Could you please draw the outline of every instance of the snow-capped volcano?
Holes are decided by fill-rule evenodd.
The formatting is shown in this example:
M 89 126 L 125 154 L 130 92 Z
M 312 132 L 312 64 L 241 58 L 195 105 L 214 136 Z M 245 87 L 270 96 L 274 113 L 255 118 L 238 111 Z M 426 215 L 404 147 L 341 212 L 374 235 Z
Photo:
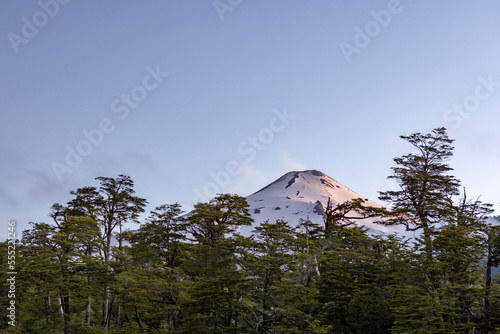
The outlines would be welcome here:
M 260 190 L 247 197 L 250 208 L 250 212 L 257 225 L 266 220 L 273 222 L 278 219 L 282 219 L 288 222 L 293 226 L 298 225 L 300 219 L 307 219 L 324 227 L 325 211 L 329 198 L 333 208 L 346 201 L 358 198 L 364 198 L 332 178 L 316 170 L 289 172 Z M 385 235 L 402 232 L 401 228 L 386 226 L 374 223 L 379 218 L 362 218 L 345 222 L 352 223 L 357 226 L 364 226 L 371 235 Z M 383 206 L 367 199 L 364 206 L 381 207 Z M 361 213 L 351 212 L 348 217 L 362 217 Z

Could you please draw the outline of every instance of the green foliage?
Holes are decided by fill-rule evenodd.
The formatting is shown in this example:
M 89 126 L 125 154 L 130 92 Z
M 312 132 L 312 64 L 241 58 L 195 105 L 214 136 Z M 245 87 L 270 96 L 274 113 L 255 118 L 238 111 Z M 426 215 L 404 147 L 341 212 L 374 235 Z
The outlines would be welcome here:
M 317 291 L 314 287 L 308 286 L 303 284 L 300 268 L 303 264 L 299 255 L 299 241 L 294 230 L 285 221 L 279 220 L 274 223 L 264 222 L 255 228 L 256 232 L 255 240 L 249 241 L 241 251 L 240 263 L 247 276 L 244 302 L 245 308 L 244 320 L 249 328 L 249 332 L 269 332 L 302 333 L 306 332 L 310 325 L 310 321 L 314 320 L 312 314 L 317 307 L 316 297 Z
M 193 236 L 197 242 L 206 244 L 213 245 L 218 241 L 237 231 L 241 227 L 247 225 L 251 225 L 252 219 L 248 210 L 249 205 L 243 197 L 235 195 L 226 194 L 222 194 L 217 196 L 208 203 L 197 203 L 189 218 L 189 231 Z
M 238 195 L 225 195 L 219 195 L 208 203 L 198 203 L 189 218 L 189 226 L 188 230 L 194 238 L 194 242 L 189 249 L 189 259 L 182 267 L 190 277 L 192 281 L 188 288 L 189 299 L 184 305 L 185 316 L 186 320 L 181 328 L 184 333 L 231 333 L 237 331 L 241 304 L 241 290 L 244 280 L 243 272 L 238 269 L 235 249 L 243 240 L 233 234 L 240 226 L 251 225 L 252 220 L 248 211 L 248 204 L 244 198 Z
M 24 232 L 22 241 L 23 245 L 21 261 L 22 270 L 19 274 L 18 279 L 22 283 L 18 287 L 26 292 L 25 297 L 29 298 L 24 304 L 26 313 L 37 314 L 40 318 L 36 321 L 27 322 L 22 326 L 28 331 L 40 331 L 39 326 L 44 327 L 53 323 L 58 324 L 61 317 L 64 321 L 64 333 L 72 332 L 74 318 L 72 301 L 82 299 L 91 294 L 92 290 L 88 280 L 95 275 L 99 275 L 103 267 L 86 255 L 86 251 L 95 244 L 99 234 L 96 222 L 92 218 L 68 216 L 58 222 L 58 226 L 54 226 L 43 223 L 32 223 L 33 228 Z
M 397 165 L 393 170 L 392 178 L 398 182 L 401 190 L 381 192 L 380 199 L 391 202 L 392 211 L 388 212 L 385 224 L 403 224 L 408 230 L 423 231 L 415 240 L 414 246 L 406 245 L 406 250 L 394 263 L 398 270 L 394 272 L 394 297 L 392 301 L 395 319 L 395 324 L 392 330 L 397 333 L 464 333 L 476 331 L 480 329 L 488 331 L 485 288 L 487 284 L 484 280 L 485 271 L 482 265 L 487 254 L 486 237 L 488 229 L 483 218 L 491 212 L 491 205 L 484 204 L 479 201 L 468 201 L 464 192 L 462 200 L 453 199 L 458 193 L 459 180 L 448 174 L 452 169 L 447 163 L 453 154 L 452 140 L 448 138 L 445 128 L 439 128 L 426 135 L 418 133 L 401 137 L 415 147 L 416 152 L 394 159 Z
M 183 216 L 183 212 L 179 203 L 171 205 L 163 204 L 152 211 L 145 224 L 141 225 L 139 229 L 136 233 L 126 232 L 125 237 L 132 245 L 129 252 L 137 263 L 150 264 L 168 268 L 178 267 L 183 261 L 184 256 L 183 251 L 185 247 L 184 243 L 186 239 L 187 229 L 188 224 L 186 220 Z
M 328 241 L 330 246 L 326 249 L 320 260 L 320 276 L 318 281 L 319 299 L 322 305 L 320 316 L 323 323 L 331 326 L 339 333 L 387 333 L 391 327 L 393 319 L 390 310 L 391 295 L 387 290 L 389 279 L 385 270 L 387 264 L 386 253 L 390 247 L 387 242 L 371 238 L 361 228 L 348 228 L 337 226 L 331 230 Z

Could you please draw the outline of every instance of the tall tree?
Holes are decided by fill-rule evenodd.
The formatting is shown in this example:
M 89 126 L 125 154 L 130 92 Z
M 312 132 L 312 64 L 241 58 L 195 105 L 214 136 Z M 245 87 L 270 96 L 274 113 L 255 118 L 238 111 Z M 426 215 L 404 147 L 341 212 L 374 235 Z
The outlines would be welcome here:
M 468 200 L 464 191 L 463 198 L 457 200 L 459 181 L 449 173 L 453 169 L 447 164 L 453 153 L 452 140 L 448 136 L 444 128 L 436 128 L 431 133 L 423 135 L 419 133 L 401 137 L 413 146 L 415 152 L 394 159 L 396 164 L 390 177 L 398 182 L 400 190 L 381 192 L 379 199 L 390 202 L 392 211 L 388 212 L 384 224 L 403 224 L 408 230 L 417 232 L 414 241 L 415 247 L 408 246 L 399 263 L 401 267 L 394 275 L 395 279 L 403 284 L 395 285 L 393 304 L 395 319 L 394 333 L 418 332 L 418 327 L 425 327 L 427 333 L 469 332 L 477 330 L 482 314 L 482 301 L 484 294 L 481 278 L 485 269 L 480 265 L 485 256 L 484 238 L 487 230 L 484 221 L 485 215 L 490 212 L 490 205 Z
M 166 327 L 173 331 L 178 331 L 183 320 L 181 305 L 184 301 L 187 277 L 180 267 L 187 257 L 186 253 L 189 247 L 185 242 L 187 233 L 187 223 L 180 205 L 176 203 L 171 205 L 164 204 L 155 208 L 147 219 L 136 232 L 128 232 L 125 237 L 130 243 L 130 247 L 125 247 L 123 266 L 123 271 L 116 277 L 117 287 L 125 307 L 133 314 L 139 328 L 155 328 Z
M 165 204 L 161 205 L 152 210 L 149 217 L 146 220 L 135 233 L 129 233 L 127 240 L 131 243 L 132 247 L 130 251 L 134 257 L 136 261 L 141 261 L 162 267 L 178 267 L 182 261 L 182 253 L 187 236 L 188 223 L 180 204 L 176 203 L 171 205 Z
M 238 327 L 239 312 L 241 308 L 240 296 L 244 274 L 238 270 L 235 252 L 240 238 L 234 235 L 240 226 L 250 225 L 252 221 L 248 209 L 248 204 L 245 198 L 236 195 L 222 194 L 217 196 L 208 203 L 198 203 L 189 216 L 189 231 L 193 238 L 194 243 L 189 251 L 190 259 L 182 266 L 193 281 L 189 288 L 190 300 L 184 304 L 186 320 L 182 327 L 183 331 L 191 333 L 231 333 L 236 331 Z
M 394 158 L 396 166 L 392 168 L 394 174 L 388 177 L 395 180 L 401 189 L 381 192 L 379 199 L 390 203 L 392 209 L 390 218 L 383 222 L 388 225 L 401 224 L 406 226 L 407 230 L 414 231 L 423 230 L 423 241 L 427 260 L 432 261 L 433 256 L 432 247 L 432 237 L 436 226 L 445 222 L 449 216 L 453 214 L 453 206 L 452 197 L 458 194 L 459 181 L 453 176 L 447 173 L 453 170 L 447 163 L 453 154 L 453 140 L 448 137 L 445 128 L 437 128 L 428 134 L 415 133 L 408 136 L 400 136 L 415 148 L 416 152 Z
M 99 234 L 99 230 L 95 221 L 91 218 L 70 216 L 58 221 L 58 227 L 43 223 L 34 223 L 32 229 L 24 231 L 22 243 L 28 248 L 35 251 L 35 253 L 25 252 L 26 257 L 24 261 L 23 275 L 35 276 L 43 279 L 38 283 L 47 284 L 40 291 L 54 292 L 58 302 L 56 309 L 60 310 L 64 323 L 64 334 L 72 333 L 71 325 L 72 307 L 71 299 L 77 297 L 83 298 L 90 290 L 88 283 L 87 276 L 92 269 L 92 263 L 84 254 L 89 247 L 95 247 Z
M 204 244 L 213 245 L 218 241 L 235 232 L 241 227 L 251 225 L 252 219 L 248 210 L 249 206 L 245 198 L 237 195 L 225 194 L 220 194 L 207 203 L 197 203 L 194 208 L 189 217 L 189 231 L 197 241 Z
M 112 247 L 115 236 L 118 243 L 118 249 L 122 249 L 123 234 L 122 228 L 124 223 L 138 222 L 137 219 L 140 213 L 144 212 L 144 208 L 147 203 L 146 199 L 135 196 L 134 183 L 128 175 L 119 174 L 117 178 L 101 177 L 96 178 L 100 183 L 99 189 L 92 187 L 85 187 L 69 192 L 76 197 L 68 203 L 68 210 L 75 213 L 92 218 L 96 220 L 101 230 L 100 243 L 100 249 L 105 263 L 111 271 Z M 103 325 L 109 328 L 111 317 L 109 301 L 110 289 L 109 284 L 105 289 L 105 298 L 103 304 Z M 120 306 L 118 303 L 117 310 L 117 320 L 119 323 Z M 118 233 L 115 232 L 118 227 Z
M 302 260 L 308 258 L 301 256 L 308 246 L 302 243 L 303 239 L 297 239 L 295 229 L 282 219 L 275 222 L 265 221 L 255 228 L 255 240 L 245 243 L 240 250 L 241 255 L 240 264 L 246 275 L 244 302 L 243 323 L 248 332 L 257 333 L 273 333 L 277 332 L 294 333 L 309 333 L 315 324 L 318 332 L 322 327 L 315 323 L 313 314 L 318 307 L 317 298 L 317 290 L 311 280 L 306 265 Z
M 389 242 L 370 237 L 362 228 L 356 227 L 333 226 L 327 238 L 329 246 L 320 257 L 320 274 L 317 285 L 319 290 L 318 299 L 322 305 L 319 315 L 323 325 L 331 326 L 337 333 L 388 333 L 393 323 L 393 317 L 390 308 L 391 296 L 388 290 L 390 280 L 387 273 L 387 266 L 386 253 L 390 246 Z
M 478 200 L 468 200 L 464 191 L 463 198 L 454 205 L 455 212 L 451 219 L 437 232 L 434 241 L 434 246 L 436 254 L 434 266 L 436 274 L 435 275 L 440 281 L 438 292 L 442 295 L 441 302 L 447 306 L 443 313 L 443 319 L 450 324 L 451 329 L 463 332 L 472 332 L 481 327 L 480 322 L 484 316 L 484 277 L 485 273 L 484 262 L 487 255 L 487 247 L 485 247 L 487 234 L 486 216 L 492 212 L 490 204 L 485 204 Z
M 484 301 L 484 318 L 485 332 L 487 333 L 491 332 L 494 327 L 491 320 L 492 318 L 492 310 L 490 301 L 493 282 L 492 272 L 493 268 L 500 266 L 500 217 L 491 218 L 496 221 L 495 225 L 489 227 L 487 231 L 487 249 L 486 272 L 485 292 Z

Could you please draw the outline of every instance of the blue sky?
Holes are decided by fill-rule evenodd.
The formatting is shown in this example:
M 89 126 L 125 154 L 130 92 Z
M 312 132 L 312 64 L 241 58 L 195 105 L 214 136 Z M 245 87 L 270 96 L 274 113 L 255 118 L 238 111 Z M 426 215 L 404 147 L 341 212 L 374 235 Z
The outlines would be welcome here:
M 493 203 L 499 214 L 500 116 L 500 21 L 498 15 L 500 4 L 496 1 L 314 1 L 297 0 L 277 1 L 224 0 L 210 1 L 93 1 L 62 0 L 10 1 L 0 3 L 0 133 L 0 221 L 18 220 L 19 229 L 28 228 L 27 221 L 49 221 L 47 215 L 53 202 L 65 203 L 70 199 L 69 190 L 96 184 L 94 177 L 127 174 L 135 181 L 137 194 L 149 200 L 148 211 L 163 203 L 180 202 L 187 211 L 194 201 L 208 199 L 213 192 L 231 192 L 246 196 L 290 170 L 317 168 L 362 195 L 376 201 L 379 192 L 395 186 L 386 180 L 394 157 L 410 152 L 410 147 L 398 136 L 445 126 L 455 141 L 455 155 L 450 163 L 471 197 L 481 196 L 482 201 Z

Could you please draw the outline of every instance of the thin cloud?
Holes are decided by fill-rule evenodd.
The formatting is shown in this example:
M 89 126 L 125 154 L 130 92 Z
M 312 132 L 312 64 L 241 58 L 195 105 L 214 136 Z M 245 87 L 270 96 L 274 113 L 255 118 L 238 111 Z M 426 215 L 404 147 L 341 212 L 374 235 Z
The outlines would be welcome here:
M 289 152 L 281 152 L 280 155 L 280 159 L 282 171 L 286 172 L 293 171 L 299 171 L 306 170 L 306 166 L 303 164 L 294 160 L 291 156 Z
M 273 171 L 269 171 L 255 168 L 254 165 L 248 163 L 241 166 L 240 172 L 239 176 L 235 177 L 226 188 L 224 192 L 234 193 L 246 196 L 260 189 L 288 172 L 298 170 L 305 170 L 306 166 L 292 158 L 289 152 L 281 152 L 278 158 L 279 168 Z

